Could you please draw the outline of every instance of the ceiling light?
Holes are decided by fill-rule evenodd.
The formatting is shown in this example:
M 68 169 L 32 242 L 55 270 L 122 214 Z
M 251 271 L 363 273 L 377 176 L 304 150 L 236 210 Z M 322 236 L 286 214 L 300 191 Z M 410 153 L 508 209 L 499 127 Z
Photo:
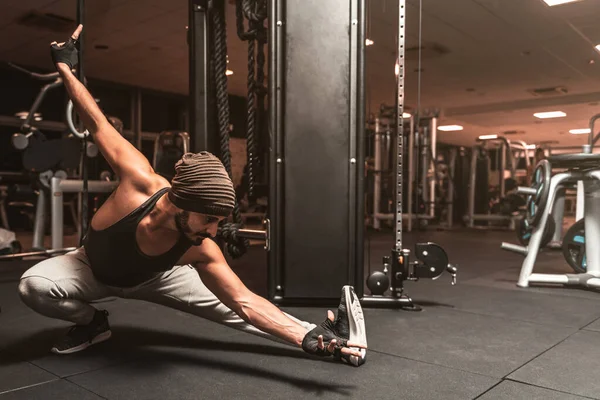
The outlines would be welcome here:
M 443 131 L 459 131 L 463 130 L 463 126 L 457 125 L 447 125 L 445 126 L 440 126 L 439 125 L 438 130 Z
M 534 117 L 541 119 L 545 119 L 556 118 L 565 117 L 568 115 L 567 114 L 561 111 L 553 111 L 551 112 L 544 112 L 536 113 L 535 112 Z
M 374 45 L 374 41 L 370 39 L 367 38 L 365 42 L 366 47 L 367 46 L 371 46 Z
M 526 149 L 533 150 L 537 148 L 537 145 L 533 144 L 528 144 L 530 145 L 526 145 Z
M 403 113 L 403 118 L 407 118 L 405 119 L 411 118 L 411 114 L 409 113 Z
M 492 135 L 483 135 L 479 136 L 478 140 L 490 140 L 497 139 L 498 137 L 498 135 L 494 135 L 496 134 Z
M 600 52 L 600 44 L 599 44 L 595 46 L 595 49 Z
M 395 75 L 398 76 L 399 74 L 400 68 L 398 63 L 396 61 L 395 68 Z
M 584 134 L 588 134 L 592 131 L 588 128 L 583 128 L 585 129 L 573 129 L 568 132 L 575 135 Z
M 226 76 L 230 76 L 234 74 L 232 70 L 226 70 Z
M 579 0 L 544 0 L 545 3 L 550 6 L 555 6 L 570 3 L 578 1 L 581 1 Z

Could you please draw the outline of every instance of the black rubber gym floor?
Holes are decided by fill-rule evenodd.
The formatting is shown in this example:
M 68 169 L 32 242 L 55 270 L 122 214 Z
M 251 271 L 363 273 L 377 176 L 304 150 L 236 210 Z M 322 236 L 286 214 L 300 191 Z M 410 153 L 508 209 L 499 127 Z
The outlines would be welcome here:
M 368 363 L 358 369 L 330 361 L 315 360 L 298 350 L 226 328 L 214 323 L 148 303 L 118 300 L 99 305 L 109 310 L 113 336 L 112 340 L 70 356 L 57 356 L 47 353 L 51 343 L 65 331 L 69 324 L 41 317 L 28 310 L 19 300 L 16 291 L 18 277 L 31 262 L 11 262 L 0 266 L 0 399 L 295 399 L 318 398 L 407 399 L 600 399 L 600 292 L 552 287 L 521 289 L 515 286 L 522 257 L 500 250 L 501 240 L 514 241 L 514 234 L 508 232 L 468 231 L 434 232 L 430 231 L 406 237 L 409 249 L 418 238 L 439 243 L 446 249 L 452 262 L 459 264 L 459 284 L 452 287 L 447 273 L 438 280 L 407 283 L 407 292 L 425 309 L 420 312 L 365 308 L 369 346 Z M 266 257 L 258 246 L 232 266 L 251 289 L 263 295 L 266 288 Z M 370 259 L 374 267 L 380 268 L 382 255 L 388 255 L 394 239 L 388 234 L 370 234 Z M 546 252 L 539 255 L 537 270 L 570 272 L 560 252 Z M 285 308 L 287 312 L 318 323 L 325 318 L 324 308 Z

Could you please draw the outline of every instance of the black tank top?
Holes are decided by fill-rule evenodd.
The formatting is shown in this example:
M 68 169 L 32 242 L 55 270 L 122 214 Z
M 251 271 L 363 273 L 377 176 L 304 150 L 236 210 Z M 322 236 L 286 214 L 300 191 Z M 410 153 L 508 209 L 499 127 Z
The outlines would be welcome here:
M 160 273 L 170 270 L 192 245 L 188 239 L 182 235 L 175 245 L 166 253 L 156 256 L 147 256 L 140 250 L 136 240 L 136 230 L 139 223 L 154 207 L 158 200 L 167 192 L 169 188 L 163 188 L 128 215 L 108 228 L 98 231 L 93 229 L 90 224 L 88 232 L 84 241 L 84 247 L 92 270 L 97 279 L 106 285 L 120 287 L 132 287 L 154 278 Z

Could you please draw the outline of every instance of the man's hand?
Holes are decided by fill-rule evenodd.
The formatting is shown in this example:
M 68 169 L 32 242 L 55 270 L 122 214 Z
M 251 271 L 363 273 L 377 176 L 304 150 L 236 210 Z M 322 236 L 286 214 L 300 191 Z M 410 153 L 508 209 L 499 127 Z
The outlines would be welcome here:
M 310 354 L 314 354 L 323 357 L 333 355 L 338 357 L 342 354 L 352 355 L 361 357 L 361 352 L 358 350 L 353 350 L 348 347 L 362 349 L 367 347 L 361 344 L 350 342 L 344 338 L 340 337 L 334 326 L 334 313 L 329 309 L 327 319 L 318 326 L 306 334 L 303 340 L 302 345 L 303 350 Z
M 76 44 L 84 26 L 80 24 L 71 36 L 67 42 L 59 43 L 55 41 L 51 43 L 51 53 L 52 59 L 57 69 L 62 68 L 61 64 L 64 64 L 71 71 L 78 63 L 78 52 Z

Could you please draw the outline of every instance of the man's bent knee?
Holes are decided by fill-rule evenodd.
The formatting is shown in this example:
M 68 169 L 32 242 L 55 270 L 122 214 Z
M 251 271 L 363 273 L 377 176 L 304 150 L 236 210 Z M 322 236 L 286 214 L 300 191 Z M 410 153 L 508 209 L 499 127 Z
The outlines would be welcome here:
M 46 278 L 37 276 L 29 276 L 21 278 L 18 288 L 19 294 L 23 302 L 31 308 L 36 309 L 39 305 L 50 301 L 62 299 L 66 296 L 57 286 L 54 282 Z

